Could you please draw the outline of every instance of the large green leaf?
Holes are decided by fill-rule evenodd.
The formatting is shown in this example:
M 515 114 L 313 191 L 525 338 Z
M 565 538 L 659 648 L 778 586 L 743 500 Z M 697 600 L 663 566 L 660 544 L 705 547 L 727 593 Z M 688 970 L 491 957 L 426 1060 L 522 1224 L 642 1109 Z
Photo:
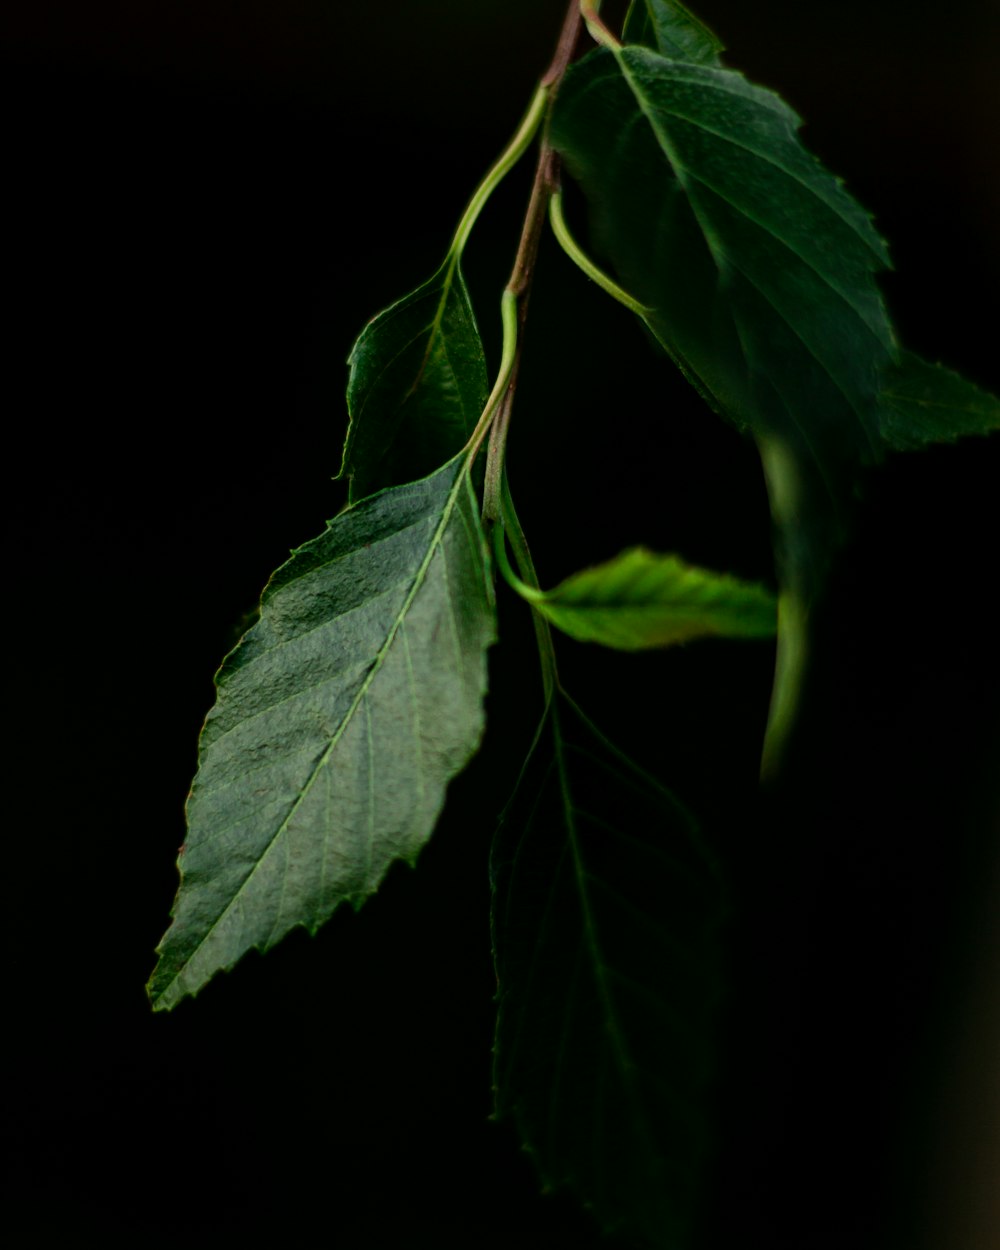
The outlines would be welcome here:
M 881 417 L 881 435 L 889 446 L 901 450 L 917 449 L 932 443 L 951 442 L 968 435 L 982 435 L 1000 429 L 1000 399 L 980 389 L 963 377 L 939 364 L 930 364 L 912 353 L 904 352 L 899 365 L 888 370 L 883 381 Z
M 669 646 L 703 636 L 758 638 L 773 636 L 776 630 L 776 605 L 774 597 L 762 586 L 686 564 L 675 556 L 656 554 L 641 548 L 631 548 L 606 563 L 579 571 L 548 592 L 518 583 L 516 589 L 553 625 L 578 640 L 626 650 Z
M 625 47 L 615 52 L 599 48 L 570 70 L 558 96 L 551 134 L 569 172 L 582 184 L 591 212 L 595 239 L 631 296 L 650 309 L 647 325 L 710 405 L 759 441 L 775 523 L 776 561 L 784 595 L 778 646 L 784 648 L 774 706 L 782 708 L 782 731 L 770 739 L 773 757 L 791 720 L 804 646 L 801 636 L 834 547 L 843 537 L 858 466 L 876 461 L 882 452 L 879 383 L 897 351 L 874 276 L 889 260 L 869 218 L 798 140 L 796 115 L 776 96 L 722 66 L 669 58 L 645 47 Z
M 706 1087 L 712 1074 L 720 983 L 720 931 L 724 908 L 720 878 L 686 811 L 669 794 L 613 748 L 563 695 L 555 696 L 513 800 L 503 816 L 492 853 L 493 937 L 498 984 L 495 1078 L 497 1115 L 511 1115 L 546 1184 L 572 1188 L 594 1212 L 604 1227 L 662 1246 L 680 1245 L 698 1202 L 698 1176 L 709 1140 Z
M 658 338 L 717 409 L 761 438 L 786 442 L 835 497 L 838 467 L 878 455 L 878 378 L 895 353 L 890 328 L 874 278 L 888 257 L 868 218 L 832 176 L 803 148 L 796 133 L 798 118 L 778 97 L 727 69 L 672 60 L 643 47 L 626 47 L 616 54 L 600 48 L 571 69 L 559 93 L 551 138 L 587 195 L 598 239 L 631 295 L 652 309 L 647 321 Z
M 263 595 L 260 619 L 225 661 L 217 677 L 218 698 L 201 734 L 199 767 L 188 803 L 188 836 L 180 861 L 182 882 L 149 991 L 156 1008 L 170 1008 L 252 948 L 266 950 L 297 924 L 315 931 L 345 899 L 356 907 L 376 889 L 394 859 L 413 861 L 433 830 L 448 781 L 466 764 L 482 737 L 487 648 L 494 639 L 494 604 L 486 548 L 465 461 L 457 458 L 427 479 L 381 493 L 331 520 L 325 533 L 301 548 L 275 573 Z
M 458 258 L 452 255 L 429 281 L 376 316 L 364 329 L 351 352 L 347 397 L 350 419 L 340 476 L 350 475 L 350 500 L 355 501 L 382 488 L 406 483 L 431 473 L 465 446 L 483 410 L 489 389 L 484 352 Z

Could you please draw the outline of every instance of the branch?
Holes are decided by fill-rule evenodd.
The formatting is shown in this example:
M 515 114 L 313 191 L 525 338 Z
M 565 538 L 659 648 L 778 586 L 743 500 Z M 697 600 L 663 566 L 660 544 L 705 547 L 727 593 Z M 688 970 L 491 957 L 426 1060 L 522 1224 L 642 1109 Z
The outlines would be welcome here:
M 505 293 L 515 297 L 517 312 L 517 328 L 513 362 L 506 383 L 506 388 L 491 429 L 485 476 L 483 518 L 488 525 L 498 523 L 502 512 L 502 478 L 505 447 L 519 371 L 530 291 L 550 199 L 559 187 L 559 158 L 549 144 L 547 135 L 548 121 L 561 82 L 575 54 L 584 25 L 578 0 L 570 0 L 552 61 L 541 81 L 541 86 L 547 88 L 546 116 L 535 174 L 517 252 Z

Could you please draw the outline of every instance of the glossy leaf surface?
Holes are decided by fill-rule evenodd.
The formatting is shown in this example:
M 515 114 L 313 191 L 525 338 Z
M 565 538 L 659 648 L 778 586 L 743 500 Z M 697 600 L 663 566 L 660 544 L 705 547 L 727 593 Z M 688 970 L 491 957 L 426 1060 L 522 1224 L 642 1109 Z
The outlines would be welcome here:
M 557 628 L 577 639 L 625 650 L 634 650 L 671 645 L 706 636 L 757 638 L 773 636 L 776 630 L 776 599 L 763 587 L 689 565 L 672 555 L 659 555 L 637 547 L 624 552 L 612 560 L 573 575 L 548 592 L 520 586 L 521 593 Z
M 297 924 L 315 931 L 343 900 L 357 907 L 376 889 L 394 859 L 412 863 L 434 829 L 448 781 L 466 764 L 482 737 L 487 649 L 494 637 L 494 606 L 485 545 L 465 464 L 458 458 L 425 480 L 379 494 L 333 519 L 324 534 L 302 547 L 275 573 L 263 595 L 260 619 L 228 657 L 216 678 L 218 696 L 201 735 L 198 771 L 188 803 L 188 837 L 180 861 L 182 882 L 149 991 L 156 1008 L 170 1008 L 253 948 L 266 950 Z
M 492 857 L 493 931 L 499 1003 L 495 1050 L 495 1081 L 497 1114 L 512 1116 L 545 1184 L 570 1187 L 589 1205 L 606 1228 L 659 1245 L 681 1244 L 698 1198 L 698 1176 L 708 1137 L 705 1089 L 713 1064 L 723 893 L 711 856 L 700 842 L 691 818 L 669 793 L 630 763 L 560 693 L 552 704 L 518 788 L 500 823 Z
M 489 390 L 484 352 L 458 258 L 450 258 L 429 281 L 376 316 L 362 332 L 351 353 L 347 397 L 350 419 L 340 476 L 350 476 L 350 499 L 354 502 L 384 487 L 399 485 L 430 474 L 463 448 L 481 415 Z

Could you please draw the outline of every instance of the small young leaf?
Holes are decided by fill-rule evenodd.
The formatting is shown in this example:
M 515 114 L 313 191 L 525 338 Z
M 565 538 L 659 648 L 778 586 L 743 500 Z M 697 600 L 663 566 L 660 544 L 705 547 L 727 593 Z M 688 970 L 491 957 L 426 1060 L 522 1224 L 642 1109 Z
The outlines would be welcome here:
M 464 446 L 482 412 L 489 390 L 484 352 L 458 258 L 451 256 L 429 281 L 375 317 L 362 332 L 351 352 L 347 399 L 350 418 L 340 476 L 350 475 L 350 500 L 354 502 L 382 488 L 415 480 L 436 470 Z
M 720 65 L 719 56 L 724 47 L 721 41 L 678 0 L 632 0 L 623 29 L 623 41 L 627 44 L 638 44 L 656 49 L 668 58 L 699 64 Z
M 260 619 L 225 661 L 217 676 L 218 697 L 201 734 L 198 771 L 188 803 L 188 834 L 181 860 L 182 882 L 149 991 L 155 1007 L 168 1009 L 253 948 L 267 950 L 297 924 L 315 931 L 343 900 L 359 907 L 397 858 L 412 863 L 434 828 L 448 783 L 475 752 L 483 730 L 487 648 L 494 639 L 494 604 L 485 543 L 465 461 L 458 457 L 429 478 L 379 494 L 333 519 L 323 535 L 295 551 L 264 591 Z
M 774 636 L 776 628 L 776 600 L 764 587 L 689 565 L 674 556 L 654 554 L 640 547 L 623 552 L 607 563 L 575 573 L 551 591 L 537 591 L 520 583 L 517 588 L 549 622 L 574 638 L 624 650 L 662 647 L 710 635 L 757 638 Z
M 725 907 L 720 877 L 688 814 L 673 797 L 613 748 L 564 695 L 553 700 L 511 804 L 502 817 L 492 854 L 492 925 L 499 1000 L 494 1063 L 497 1115 L 511 1115 L 546 1184 L 572 1188 L 594 1211 L 604 1228 L 660 1246 L 681 1245 L 698 1203 L 699 1172 L 708 1142 L 705 1088 L 711 1077 L 720 986 L 720 931 Z
M 968 435 L 982 435 L 1000 429 L 1000 399 L 980 389 L 960 375 L 939 364 L 930 364 L 912 353 L 904 352 L 898 366 L 890 367 L 883 379 L 881 418 L 881 434 L 887 445 L 897 450 L 912 450 L 932 443 L 951 442 Z

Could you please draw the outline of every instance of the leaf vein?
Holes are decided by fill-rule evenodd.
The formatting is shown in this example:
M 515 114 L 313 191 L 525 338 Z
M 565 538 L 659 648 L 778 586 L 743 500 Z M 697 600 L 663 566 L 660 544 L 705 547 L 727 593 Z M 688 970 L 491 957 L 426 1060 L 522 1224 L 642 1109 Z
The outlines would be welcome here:
M 395 641 L 400 626 L 419 592 L 426 582 L 429 569 L 437 551 L 443 544 L 443 539 L 468 471 L 468 461 L 456 467 L 455 475 L 428 546 L 415 574 L 407 597 L 396 616 L 363 683 L 326 747 L 314 766 L 287 814 L 270 837 L 250 871 L 212 923 L 206 928 L 198 944 L 174 972 L 170 980 L 158 993 L 161 998 L 183 973 L 190 962 L 242 897 L 244 892 L 286 834 L 290 823 L 308 795 L 345 733 Z

